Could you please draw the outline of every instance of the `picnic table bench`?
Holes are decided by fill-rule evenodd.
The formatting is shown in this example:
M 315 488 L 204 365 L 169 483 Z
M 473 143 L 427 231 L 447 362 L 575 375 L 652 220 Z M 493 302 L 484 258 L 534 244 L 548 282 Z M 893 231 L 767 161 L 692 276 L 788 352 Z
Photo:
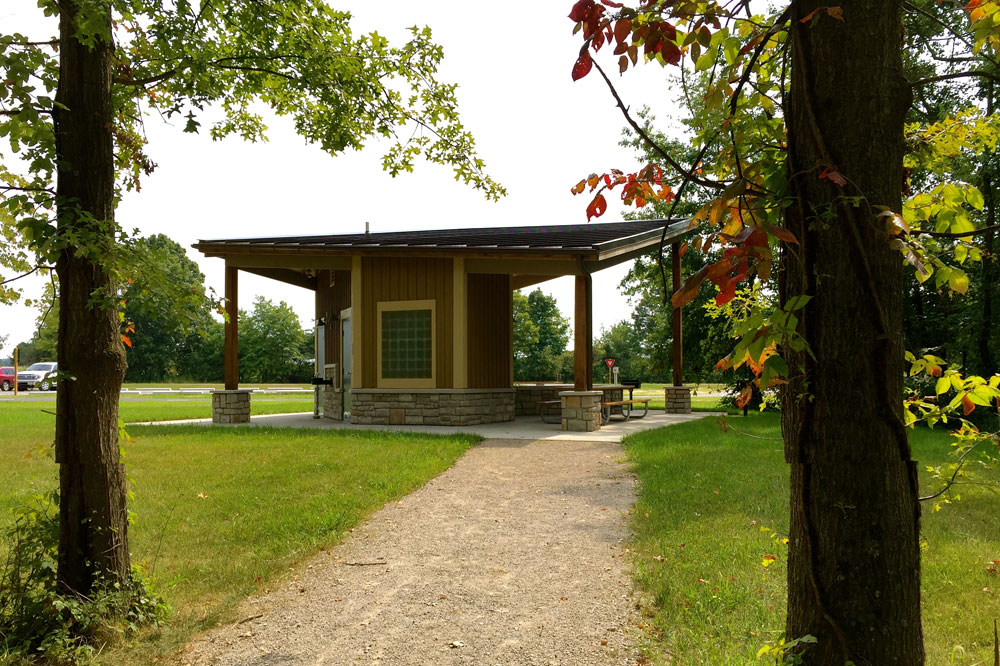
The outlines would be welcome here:
M 651 398 L 639 398 L 626 400 L 601 402 L 602 418 L 602 424 L 607 424 L 613 414 L 622 416 L 624 421 L 630 418 L 644 418 L 648 413 L 648 404 Z M 643 414 L 632 417 L 633 406 L 637 403 L 641 403 L 644 409 Z
M 538 409 L 538 413 L 541 420 L 546 423 L 561 423 L 561 399 L 557 399 L 553 400 L 548 400 L 536 401 L 536 405 Z M 558 410 L 556 415 L 546 413 L 546 408 L 555 406 Z M 557 420 L 550 420 L 545 417 L 555 416 Z

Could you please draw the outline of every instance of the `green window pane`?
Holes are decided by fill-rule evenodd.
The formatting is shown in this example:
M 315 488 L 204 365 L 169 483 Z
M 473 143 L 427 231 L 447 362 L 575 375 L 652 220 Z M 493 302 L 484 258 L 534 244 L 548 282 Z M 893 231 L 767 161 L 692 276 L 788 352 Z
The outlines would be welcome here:
M 388 379 L 428 379 L 432 377 L 432 330 L 431 309 L 405 310 L 383 311 L 382 316 L 382 377 Z

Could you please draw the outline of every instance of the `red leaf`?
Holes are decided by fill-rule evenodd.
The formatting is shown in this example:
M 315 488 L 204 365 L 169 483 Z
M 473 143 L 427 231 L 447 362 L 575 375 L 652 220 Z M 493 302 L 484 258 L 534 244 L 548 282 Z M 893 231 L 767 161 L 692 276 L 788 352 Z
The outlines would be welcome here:
M 719 292 L 716 295 L 715 301 L 717 306 L 721 306 L 731 301 L 735 295 L 737 280 L 736 278 L 731 278 L 726 284 L 724 288 Z
M 767 228 L 767 231 L 780 240 L 790 243 L 798 244 L 798 241 L 794 234 L 787 229 L 783 227 L 772 226 Z
M 617 42 L 621 43 L 631 34 L 632 28 L 632 21 L 626 18 L 624 19 L 620 19 L 616 24 L 614 30 L 614 37 Z
M 607 204 L 605 199 L 602 194 L 598 194 L 586 208 L 588 223 L 592 217 L 599 217 L 605 213 L 607 209 Z
M 743 388 L 739 396 L 736 401 L 737 407 L 742 408 L 747 405 L 752 397 L 753 393 L 752 385 L 748 385 Z
M 573 7 L 568 17 L 575 22 L 580 22 L 585 20 L 590 10 L 595 5 L 594 0 L 579 0 Z
M 708 275 L 710 267 L 714 265 L 706 265 L 686 280 L 681 289 L 673 294 L 671 300 L 674 308 L 680 308 L 695 299 L 699 293 L 701 285 Z
M 800 20 L 801 23 L 807 23 L 816 15 L 820 8 L 815 9 Z M 571 16 L 572 18 L 572 13 Z
M 572 79 L 575 81 L 580 79 L 587 75 L 591 71 L 593 63 L 592 59 L 588 51 L 583 51 L 575 63 L 572 70 Z
M 121 335 L 122 342 L 128 347 L 131 348 L 132 344 L 131 339 L 124 335 Z
M 673 65 L 679 65 L 682 55 L 680 49 L 671 41 L 660 41 L 661 53 L 665 61 Z
M 846 179 L 840 173 L 835 166 L 824 168 L 819 175 L 820 180 L 825 178 L 842 187 L 846 185 L 847 183 Z
M 941 377 L 942 373 L 941 367 L 937 365 L 932 365 L 928 370 L 929 374 L 934 377 Z
M 680 257 L 683 258 L 683 257 L 686 253 L 688 249 L 688 243 L 686 242 L 681 245 L 679 252 Z

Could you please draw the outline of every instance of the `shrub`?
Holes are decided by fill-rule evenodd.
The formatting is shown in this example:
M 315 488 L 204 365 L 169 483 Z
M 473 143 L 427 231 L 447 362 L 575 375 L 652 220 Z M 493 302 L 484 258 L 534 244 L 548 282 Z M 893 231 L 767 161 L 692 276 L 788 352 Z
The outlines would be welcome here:
M 92 596 L 86 597 L 59 590 L 57 581 L 58 515 L 58 492 L 33 496 L 28 503 L 14 509 L 15 521 L 5 536 L 7 556 L 0 574 L 0 663 L 30 663 L 40 658 L 55 664 L 77 664 L 89 662 L 101 644 L 135 631 L 142 625 L 164 623 L 170 608 L 154 594 L 138 568 L 134 566 L 130 582 L 98 582 Z

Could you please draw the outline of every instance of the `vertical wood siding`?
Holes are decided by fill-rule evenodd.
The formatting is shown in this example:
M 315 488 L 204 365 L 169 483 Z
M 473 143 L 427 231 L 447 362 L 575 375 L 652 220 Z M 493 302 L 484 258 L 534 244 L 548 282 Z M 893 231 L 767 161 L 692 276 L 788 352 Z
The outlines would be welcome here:
M 362 345 L 364 389 L 377 387 L 379 342 L 377 338 L 377 303 L 383 301 L 436 299 L 435 344 L 435 372 L 437 388 L 451 388 L 453 384 L 452 368 L 453 318 L 453 261 L 449 259 L 417 258 L 386 258 L 362 257 L 361 302 L 364 336 L 363 340 L 355 339 L 354 345 Z
M 325 334 L 325 364 L 340 363 L 341 346 L 340 341 L 340 323 L 339 319 L 340 311 L 351 307 L 351 298 L 350 271 L 343 270 L 337 271 L 324 270 L 319 272 L 317 276 L 316 305 L 316 316 L 325 318 L 326 323 Z M 332 271 L 335 275 L 334 285 L 330 286 L 330 275 Z
M 468 376 L 470 388 L 504 388 L 511 386 L 512 294 L 509 275 L 495 274 L 468 274 Z

